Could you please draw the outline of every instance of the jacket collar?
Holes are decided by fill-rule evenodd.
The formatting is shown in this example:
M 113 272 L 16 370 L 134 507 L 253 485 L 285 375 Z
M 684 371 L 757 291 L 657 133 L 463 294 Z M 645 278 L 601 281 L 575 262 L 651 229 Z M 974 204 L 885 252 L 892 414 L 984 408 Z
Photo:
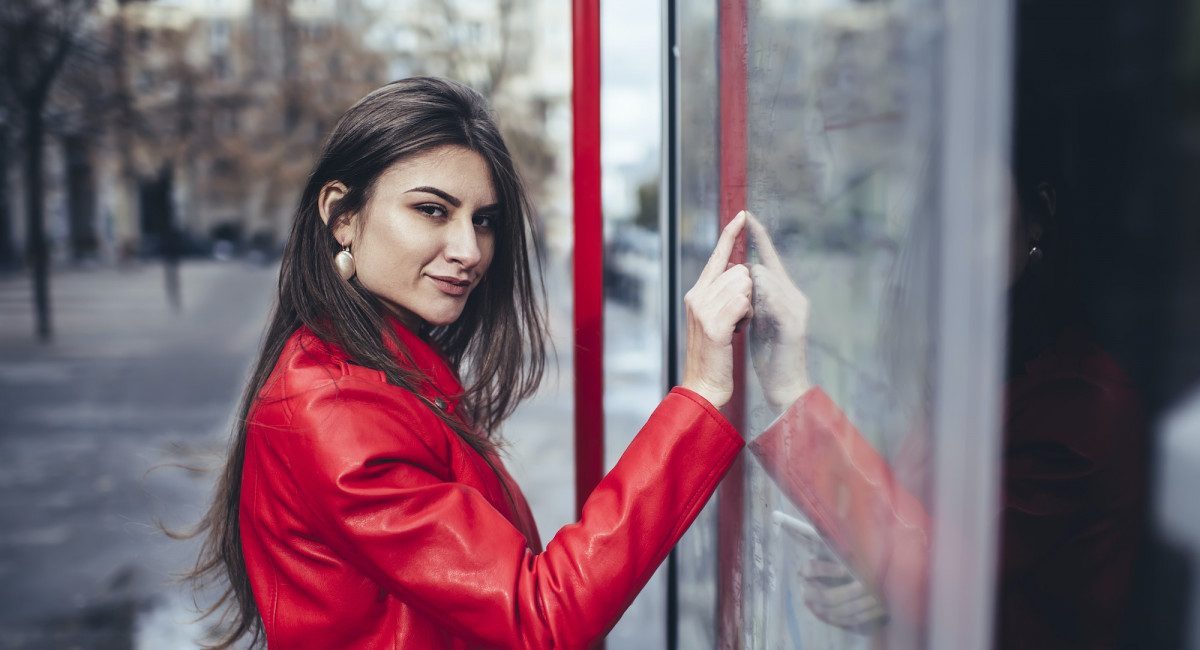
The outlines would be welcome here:
M 425 377 L 418 387 L 419 394 L 435 405 L 445 404 L 444 410 L 448 413 L 453 413 L 463 393 L 463 389 L 456 374 L 434 343 L 410 329 L 394 316 L 389 314 L 387 320 L 397 339 L 407 350 L 411 362 L 390 337 L 385 337 L 385 343 L 402 367 L 412 367 Z

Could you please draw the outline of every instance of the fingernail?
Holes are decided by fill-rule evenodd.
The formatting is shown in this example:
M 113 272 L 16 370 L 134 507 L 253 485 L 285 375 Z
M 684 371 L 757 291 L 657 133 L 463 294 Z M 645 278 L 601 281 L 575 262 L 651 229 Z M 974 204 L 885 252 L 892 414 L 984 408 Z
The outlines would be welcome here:
M 735 215 L 734 220 L 736 220 L 745 216 L 748 214 L 745 210 L 741 210 Z

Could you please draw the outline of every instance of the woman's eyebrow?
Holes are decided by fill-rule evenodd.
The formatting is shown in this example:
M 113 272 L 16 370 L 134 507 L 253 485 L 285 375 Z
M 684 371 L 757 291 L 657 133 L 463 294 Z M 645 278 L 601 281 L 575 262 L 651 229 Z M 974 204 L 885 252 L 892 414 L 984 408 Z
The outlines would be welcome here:
M 410 189 L 404 193 L 420 192 L 433 194 L 441 198 L 449 203 L 456 208 L 461 207 L 462 201 L 457 197 L 437 188 L 430 186 L 421 186 Z M 476 212 L 482 212 L 495 210 L 499 208 L 499 203 L 493 203 L 482 207 Z
M 462 203 L 460 199 L 444 191 L 434 187 L 428 186 L 419 186 L 411 189 L 404 193 L 423 192 L 433 194 L 448 202 L 455 208 L 460 207 Z

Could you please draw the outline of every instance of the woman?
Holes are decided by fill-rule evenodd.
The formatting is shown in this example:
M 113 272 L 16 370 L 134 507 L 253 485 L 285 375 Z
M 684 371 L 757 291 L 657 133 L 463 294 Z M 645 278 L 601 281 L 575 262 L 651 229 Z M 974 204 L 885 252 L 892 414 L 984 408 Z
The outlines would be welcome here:
M 750 313 L 750 278 L 745 266 L 725 268 L 744 217 L 726 227 L 703 275 L 689 294 L 686 380 L 665 398 L 617 464 L 586 501 L 581 520 L 560 530 L 543 550 L 527 504 L 497 455 L 498 440 L 490 434 L 539 383 L 546 332 L 535 299 L 526 243 L 529 207 L 514 165 L 481 96 L 459 83 L 418 77 L 380 87 L 349 109 L 334 128 L 305 187 L 281 268 L 278 302 L 242 407 L 242 418 L 213 504 L 203 523 L 208 535 L 194 577 L 225 582 L 226 624 L 217 646 L 225 649 L 245 637 L 273 648 L 362 648 L 585 647 L 609 630 L 701 508 L 744 443 L 718 410 L 731 396 L 733 328 Z
M 1008 357 L 1005 401 L 996 638 L 998 648 L 1101 648 L 1118 647 L 1140 529 L 1145 477 L 1142 456 L 1144 425 L 1136 391 L 1115 360 L 1089 337 L 1056 194 L 1035 154 L 1018 157 L 1010 269 Z M 808 376 L 805 356 L 809 302 L 790 280 L 763 226 L 751 216 L 750 232 L 764 262 L 753 266 L 757 315 L 772 333 L 773 354 L 756 356 L 755 365 L 768 402 L 784 414 L 750 445 L 766 470 L 848 563 L 813 561 L 802 577 L 809 609 L 826 622 L 851 630 L 881 632 L 898 647 L 920 647 L 924 636 L 933 523 L 920 493 L 897 476 L 916 465 L 930 464 L 928 433 L 922 426 L 911 434 L 895 463 L 886 462 L 838 407 Z M 905 457 L 904 449 L 923 449 Z

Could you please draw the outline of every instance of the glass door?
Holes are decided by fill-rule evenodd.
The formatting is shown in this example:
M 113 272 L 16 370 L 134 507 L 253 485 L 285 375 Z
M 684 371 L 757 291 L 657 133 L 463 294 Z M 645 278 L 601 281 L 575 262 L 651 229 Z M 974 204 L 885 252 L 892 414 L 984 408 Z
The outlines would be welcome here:
M 750 452 L 675 551 L 678 648 L 984 648 L 990 643 L 995 535 L 1007 240 L 1008 10 L 1004 3 L 958 2 L 952 13 L 935 1 L 724 0 L 671 5 L 673 85 L 669 90 L 673 153 L 676 301 L 695 280 L 722 225 L 743 207 L 755 215 L 744 256 L 756 279 L 755 314 L 740 351 L 741 391 L 730 413 L 750 442 Z

